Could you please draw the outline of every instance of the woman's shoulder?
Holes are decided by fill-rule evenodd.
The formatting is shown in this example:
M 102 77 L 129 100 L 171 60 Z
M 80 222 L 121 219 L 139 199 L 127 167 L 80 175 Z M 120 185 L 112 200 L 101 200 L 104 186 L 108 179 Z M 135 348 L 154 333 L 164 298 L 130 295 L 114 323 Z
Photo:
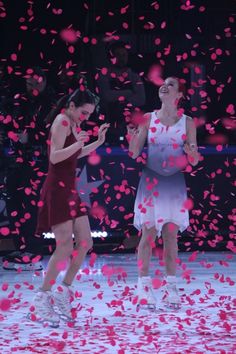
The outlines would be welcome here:
M 186 119 L 186 126 L 188 130 L 192 130 L 196 128 L 195 123 L 193 118 L 187 115 L 185 115 Z
M 63 113 L 61 113 L 57 115 L 54 121 L 57 122 L 61 122 L 59 123 L 63 122 L 67 122 L 68 124 L 69 125 L 70 125 L 70 121 L 69 117 L 65 114 Z
M 63 125 L 61 126 L 68 127 L 69 129 L 70 125 L 70 120 L 68 116 L 62 113 L 61 113 L 57 115 L 53 123 L 53 126 L 58 126 Z
M 70 128 L 70 120 L 68 116 L 62 113 L 59 113 L 54 120 L 50 130 L 52 132 L 56 130 L 61 132 L 62 130 L 67 132 Z
M 142 124 L 139 125 L 146 130 L 148 130 L 150 125 L 151 120 L 152 112 L 148 112 L 144 114 L 143 115 Z
M 185 114 L 183 115 L 186 117 L 186 121 L 188 122 L 191 121 L 189 122 L 193 121 L 193 118 Z
M 147 112 L 143 115 L 150 118 L 151 116 L 154 112 Z

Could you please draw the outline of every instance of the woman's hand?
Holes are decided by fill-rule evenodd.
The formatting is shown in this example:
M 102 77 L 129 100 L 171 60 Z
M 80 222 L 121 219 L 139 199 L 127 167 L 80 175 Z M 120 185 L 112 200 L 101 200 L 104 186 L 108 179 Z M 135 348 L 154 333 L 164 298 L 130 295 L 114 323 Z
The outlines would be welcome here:
M 89 139 L 88 133 L 87 132 L 82 130 L 77 136 L 77 140 L 79 147 L 80 148 L 84 147 L 85 141 L 86 143 Z
M 132 124 L 128 124 L 127 127 L 127 131 L 128 135 L 131 135 L 132 136 L 138 133 L 138 128 Z
M 104 143 L 106 134 L 107 131 L 110 126 L 110 124 L 109 123 L 105 123 L 101 125 L 98 131 L 98 141 L 101 146 Z
M 198 150 L 196 144 L 190 143 L 185 143 L 183 149 L 186 154 L 187 154 L 188 158 L 190 164 L 195 165 L 198 163 L 199 159 L 199 155 Z
M 184 145 L 184 149 L 183 147 L 185 153 L 188 155 L 192 155 L 196 153 L 197 153 L 197 148 L 195 144 L 193 144 L 185 143 Z

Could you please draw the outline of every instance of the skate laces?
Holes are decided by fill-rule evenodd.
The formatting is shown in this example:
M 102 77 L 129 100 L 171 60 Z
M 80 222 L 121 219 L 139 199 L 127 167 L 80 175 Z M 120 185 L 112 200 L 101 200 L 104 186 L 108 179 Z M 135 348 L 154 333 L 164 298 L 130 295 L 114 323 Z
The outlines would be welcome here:
M 55 315 L 56 315 L 51 303 L 51 298 L 52 300 L 51 294 L 49 294 L 45 292 L 40 292 L 36 294 L 35 301 L 34 301 L 36 308 L 38 312 L 49 317 L 55 317 Z
M 177 286 L 175 282 L 171 283 L 167 282 L 166 287 L 167 299 L 170 301 L 176 302 L 180 302 L 180 297 L 178 291 Z
M 154 291 L 153 293 L 151 278 L 141 278 L 140 281 L 141 289 L 144 293 L 145 297 L 147 297 L 147 299 L 151 301 L 151 302 L 155 300 Z
M 141 282 L 144 289 L 147 289 L 147 291 L 151 291 L 152 289 L 152 285 L 151 278 L 149 278 L 145 279 L 141 278 Z
M 166 289 L 168 293 L 172 293 L 176 295 L 177 296 L 178 296 L 178 292 L 176 283 L 168 283 L 167 281 L 166 288 Z
M 148 302 L 152 302 L 156 300 L 155 299 L 154 293 L 151 287 L 148 287 L 147 292 L 146 291 Z
M 143 284 L 143 289 L 145 292 L 145 293 L 149 294 L 153 294 L 153 292 L 151 284 Z
M 55 293 L 55 296 L 56 304 L 62 311 L 70 314 L 71 316 L 71 302 L 70 300 L 73 293 L 73 291 L 67 287 L 65 286 L 62 286 L 58 287 Z

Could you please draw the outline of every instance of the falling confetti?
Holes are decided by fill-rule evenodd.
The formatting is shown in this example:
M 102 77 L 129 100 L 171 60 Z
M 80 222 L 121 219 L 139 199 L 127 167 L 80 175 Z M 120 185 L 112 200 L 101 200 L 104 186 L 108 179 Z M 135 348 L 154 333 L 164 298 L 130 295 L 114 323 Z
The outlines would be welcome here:
M 172 9 L 167 9 L 167 1 L 154 1 L 132 2 L 128 1 L 118 5 L 108 1 L 104 7 L 98 2 L 93 7 L 89 1 L 74 4 L 67 2 L 60 5 L 50 1 L 39 3 L 32 1 L 22 3 L 16 13 L 15 6 L 6 1 L 0 1 L 0 17 L 4 35 L 1 61 L 10 81 L 17 83 L 31 75 L 40 86 L 42 77 L 34 73 L 33 62 L 40 66 L 49 78 L 65 68 L 72 79 L 81 61 L 80 75 L 85 76 L 99 96 L 99 78 L 106 78 L 111 74 L 101 47 L 126 38 L 131 65 L 150 90 L 150 102 L 140 109 L 134 104 L 127 104 L 124 115 L 120 117 L 124 125 L 144 126 L 149 118 L 145 114 L 151 106 L 159 107 L 157 90 L 163 83 L 163 78 L 173 72 L 184 80 L 188 89 L 185 95 L 186 109 L 179 109 L 179 117 L 184 113 L 192 117 L 198 129 L 199 150 L 201 157 L 199 165 L 190 167 L 185 155 L 169 162 L 184 170 L 189 189 L 188 198 L 179 209 L 190 212 L 190 224 L 185 234 L 179 238 L 181 248 L 188 252 L 185 262 L 181 259 L 177 262 L 181 276 L 181 284 L 187 284 L 182 296 L 185 308 L 179 313 L 160 312 L 154 315 L 135 312 L 135 285 L 129 281 L 129 267 L 123 268 L 123 259 L 118 258 L 120 264 L 111 264 L 108 256 L 99 267 L 100 257 L 93 251 L 89 256 L 89 262 L 81 271 L 76 279 L 78 288 L 75 294 L 80 322 L 75 325 L 70 323 L 55 331 L 37 324 L 33 309 L 31 313 L 33 322 L 28 323 L 19 316 L 29 308 L 36 278 L 41 276 L 35 272 L 28 283 L 24 282 L 21 267 L 15 272 L 14 282 L 5 282 L 1 285 L 0 308 L 0 321 L 3 328 L 0 347 L 1 352 L 71 352 L 82 351 L 86 352 L 127 354 L 132 353 L 164 352 L 168 348 L 169 352 L 207 352 L 223 353 L 236 351 L 232 341 L 235 330 L 235 297 L 227 293 L 228 289 L 235 287 L 235 275 L 229 273 L 231 259 L 236 253 L 235 238 L 235 183 L 234 179 L 235 159 L 235 96 L 235 69 L 231 58 L 235 57 L 235 47 L 232 43 L 235 32 L 235 8 L 220 2 L 213 6 L 206 1 L 181 0 L 171 5 Z M 127 241 L 133 236 L 133 204 L 141 171 L 145 165 L 147 154 L 146 149 L 133 161 L 128 155 L 127 142 L 123 141 L 118 154 L 116 148 L 106 146 L 90 154 L 86 161 L 90 180 L 87 184 L 86 192 L 91 192 L 91 208 L 89 212 L 92 222 L 99 230 L 118 233 Z M 25 113 L 19 110 L 30 100 L 18 87 L 14 87 L 13 100 L 14 114 L 8 111 L 0 112 L 0 126 L 6 128 L 9 145 L 8 153 L 10 157 L 17 153 L 16 164 L 20 167 L 27 163 L 34 176 L 18 189 L 22 196 L 21 208 L 16 208 L 9 213 L 14 220 L 14 230 L 10 225 L 0 224 L 0 237 L 6 239 L 13 233 L 15 237 L 20 237 L 20 227 L 33 219 L 32 206 L 41 207 L 45 204 L 37 199 L 42 181 L 47 174 L 40 163 L 42 149 L 38 148 L 29 159 L 25 157 L 21 142 L 30 132 L 37 143 L 41 139 L 50 147 L 50 139 L 46 142 L 48 132 L 37 126 L 37 113 L 25 122 Z M 158 295 L 162 290 L 163 276 L 160 270 L 164 264 L 163 248 L 151 243 L 156 262 L 153 266 L 154 276 L 151 282 Z M 159 195 L 155 188 L 159 181 L 148 181 L 147 188 L 152 194 L 152 199 L 138 205 L 142 213 L 147 214 L 147 208 Z M 223 243 L 228 254 L 219 253 L 218 263 L 204 257 L 204 249 L 218 251 Z M 192 264 L 211 276 L 201 288 L 195 279 L 195 270 Z M 120 85 L 124 84 L 128 90 L 132 85 L 126 75 L 118 78 L 113 73 L 112 79 Z M 98 136 L 96 124 L 87 126 L 91 140 Z M 126 104 L 126 94 L 120 93 L 114 103 Z M 123 239 L 113 248 L 113 252 L 124 250 Z M 2 79 L 1 97 L 7 94 L 8 86 Z M 63 260 L 56 265 L 61 272 L 65 271 L 67 264 Z M 99 112 L 99 123 L 108 121 L 106 113 Z M 37 100 L 41 93 L 37 87 L 32 90 L 33 99 Z M 26 340 L 19 340 L 26 331 L 32 331 L 32 336 Z M 85 89 L 86 85 L 79 77 L 78 81 L 81 91 Z M 66 188 L 65 181 L 61 180 L 57 182 L 62 190 Z M 180 146 L 173 140 L 172 144 L 173 152 Z M 101 236 L 102 244 L 105 252 L 106 237 Z M 62 126 L 66 129 L 69 123 L 63 119 Z M 29 257 L 24 255 L 23 262 L 29 262 Z M 60 97 L 65 92 L 64 88 L 59 90 Z M 87 299 L 87 289 L 93 288 Z M 35 257 L 31 262 L 36 263 L 40 260 Z M 155 135 L 155 126 L 149 130 Z M 52 253 L 52 244 L 47 248 Z M 143 267 L 140 259 L 138 268 Z M 111 58 L 114 65 L 117 58 Z M 1 216 L 4 210 L 0 204 Z M 81 121 L 86 117 L 81 113 Z M 76 212 L 72 208 L 71 217 Z M 73 201 L 68 204 L 73 208 Z M 28 297 L 24 299 L 25 291 Z

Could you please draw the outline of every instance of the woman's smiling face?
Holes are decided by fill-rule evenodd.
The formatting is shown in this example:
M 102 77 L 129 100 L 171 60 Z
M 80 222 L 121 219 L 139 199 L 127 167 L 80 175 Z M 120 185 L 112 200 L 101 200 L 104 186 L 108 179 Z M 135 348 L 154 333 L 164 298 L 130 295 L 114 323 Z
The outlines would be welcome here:
M 182 96 L 182 92 L 179 91 L 179 83 L 177 79 L 175 78 L 170 77 L 166 78 L 163 84 L 159 89 L 159 97 L 162 102 L 173 101 L 175 102 L 176 100 L 178 101 Z
M 95 110 L 95 106 L 94 104 L 86 103 L 81 106 L 77 107 L 75 105 L 73 101 L 69 103 L 69 113 L 72 119 L 77 123 L 81 123 L 85 120 L 88 120 L 90 116 L 94 111 Z

